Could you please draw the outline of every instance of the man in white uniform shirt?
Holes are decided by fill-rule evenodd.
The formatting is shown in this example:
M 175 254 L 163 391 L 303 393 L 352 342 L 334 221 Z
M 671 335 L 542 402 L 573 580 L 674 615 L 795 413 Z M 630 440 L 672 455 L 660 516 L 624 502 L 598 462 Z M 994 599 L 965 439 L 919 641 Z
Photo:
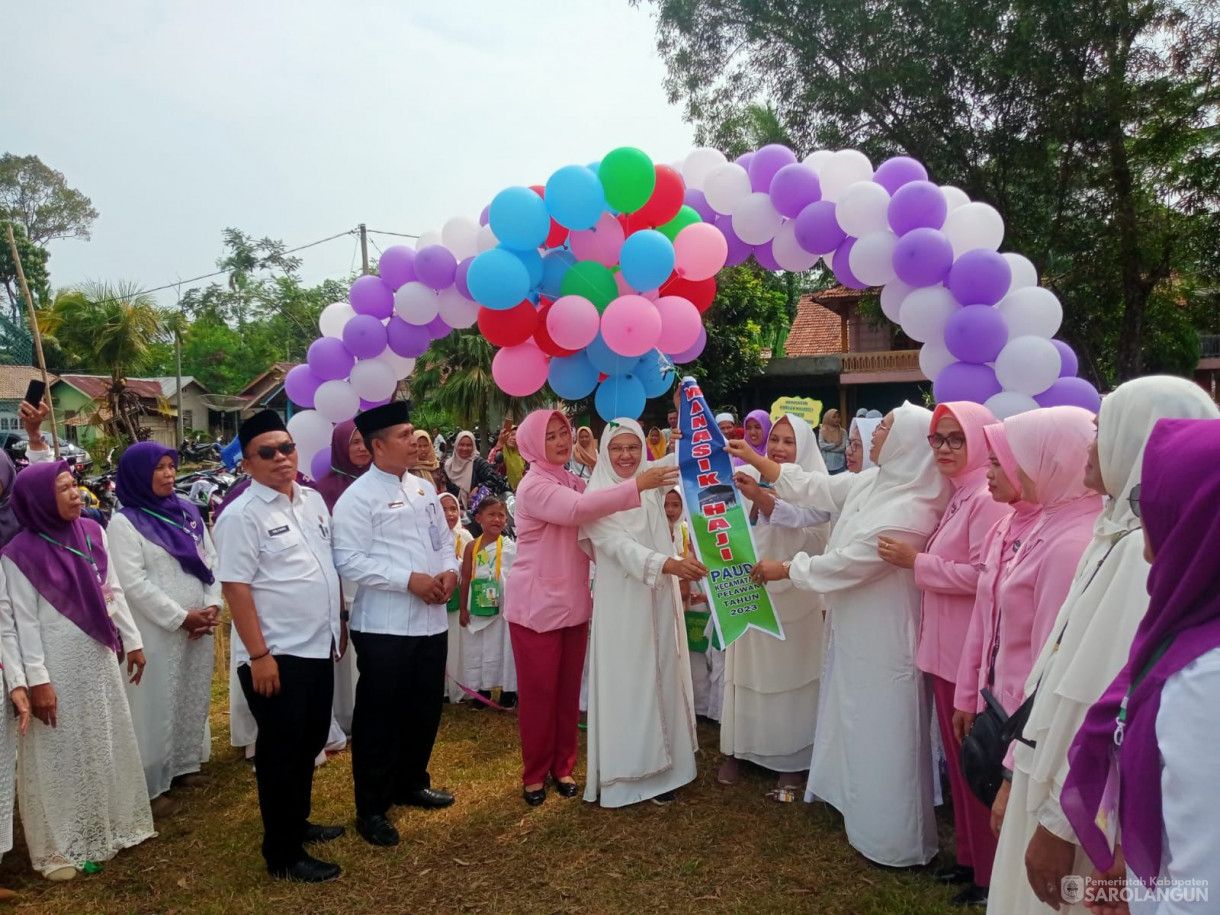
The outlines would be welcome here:
M 258 726 L 256 775 L 264 829 L 263 854 L 272 877 L 319 883 L 340 876 L 340 866 L 315 859 L 304 851 L 304 844 L 330 841 L 344 834 L 342 826 L 314 826 L 309 823 L 314 762 L 328 736 L 333 690 L 333 660 L 341 641 L 339 580 L 332 561 L 330 516 L 320 493 L 295 483 L 298 465 L 296 447 L 278 415 L 266 410 L 244 423 L 239 432 L 244 464 L 252 479 L 251 486 L 224 511 L 214 530 L 219 559 L 217 571 L 238 637 L 232 643 L 240 684 Z
M 436 808 L 452 805 L 454 795 L 431 787 L 428 765 L 441 716 L 448 642 L 447 601 L 457 587 L 459 567 L 451 532 L 432 482 L 409 474 L 418 459 L 418 447 L 406 402 L 394 402 L 362 413 L 355 421 L 374 460 L 368 471 L 348 488 L 335 507 L 335 563 L 343 578 L 360 586 L 352 610 L 351 627 L 359 673 L 352 727 L 352 762 L 359 834 L 375 846 L 398 845 L 400 835 L 386 816 L 392 804 Z

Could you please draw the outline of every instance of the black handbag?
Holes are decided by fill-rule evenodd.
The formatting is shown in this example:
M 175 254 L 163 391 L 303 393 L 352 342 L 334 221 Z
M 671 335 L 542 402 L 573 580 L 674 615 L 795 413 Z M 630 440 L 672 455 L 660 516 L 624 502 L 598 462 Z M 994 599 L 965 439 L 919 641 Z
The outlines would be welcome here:
M 989 807 L 994 803 L 1003 779 L 1003 761 L 1012 740 L 1020 735 L 1032 709 L 1034 694 L 1030 695 L 1011 716 L 1006 713 L 998 699 L 986 687 L 980 692 L 987 707 L 976 717 L 970 732 L 962 742 L 961 765 L 966 784 L 977 798 Z

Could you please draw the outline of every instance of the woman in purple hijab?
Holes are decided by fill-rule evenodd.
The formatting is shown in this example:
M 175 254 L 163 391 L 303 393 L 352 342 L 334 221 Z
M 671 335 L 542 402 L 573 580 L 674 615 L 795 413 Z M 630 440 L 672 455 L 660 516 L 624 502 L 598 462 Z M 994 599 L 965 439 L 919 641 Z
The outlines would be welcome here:
M 35 718 L 23 740 L 18 758 L 17 785 L 26 840 L 33 867 L 52 880 L 72 879 L 87 862 L 101 862 L 155 834 L 119 660 L 126 654 L 128 677 L 138 683 L 145 667 L 142 641 L 109 555 L 106 535 L 95 522 L 81 519 L 81 496 L 66 462 L 33 465 L 20 474 L 13 487 L 13 508 L 23 528 L 4 549 L 0 563 L 20 645 L 23 672 Z
M 210 705 L 214 647 L 211 634 L 218 622 L 222 600 L 221 586 L 212 573 L 217 558 L 210 536 L 195 504 L 176 495 L 174 485 L 178 462 L 177 451 L 155 442 L 141 442 L 128 447 L 119 461 L 115 491 L 122 507 L 109 524 L 111 557 L 136 624 L 152 661 L 140 686 L 128 686 L 128 697 L 154 817 L 175 813 L 178 805 L 167 795 L 172 787 L 202 787 L 209 780 L 199 772 L 208 754 L 203 739 Z
M 332 434 L 330 471 L 320 478 L 314 486 L 322 495 L 332 513 L 339 498 L 353 482 L 361 476 L 371 464 L 371 457 L 353 419 L 337 424 Z
M 1090 711 L 1069 753 L 1070 771 L 1061 794 L 1061 805 L 1086 852 L 1100 872 L 1122 875 L 1122 865 L 1147 888 L 1157 880 L 1188 894 L 1192 887 L 1220 886 L 1220 794 L 1214 786 L 1216 760 L 1220 753 L 1215 710 L 1220 704 L 1220 567 L 1211 548 L 1220 536 L 1220 473 L 1215 460 L 1220 451 L 1220 420 L 1162 420 L 1156 425 L 1146 448 L 1140 485 L 1130 498 L 1142 522 L 1150 571 L 1148 576 L 1149 608 L 1138 630 L 1125 668 Z M 1120 832 L 1119 855 L 1114 852 L 1115 830 Z M 1145 910 L 1132 898 L 1131 912 Z M 1138 895 L 1146 891 L 1137 884 L 1132 885 Z
M 744 422 L 744 434 L 745 440 L 756 453 L 764 457 L 766 456 L 768 439 L 772 426 L 772 421 L 768 412 L 762 408 L 748 413 Z M 741 466 L 745 463 L 737 458 L 733 458 L 733 466 Z

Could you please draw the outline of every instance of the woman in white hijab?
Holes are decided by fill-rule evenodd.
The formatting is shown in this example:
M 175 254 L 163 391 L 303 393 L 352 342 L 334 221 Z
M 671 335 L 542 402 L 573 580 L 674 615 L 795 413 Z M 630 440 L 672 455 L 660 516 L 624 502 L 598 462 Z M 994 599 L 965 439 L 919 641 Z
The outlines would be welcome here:
M 801 785 L 810 760 L 816 723 L 823 650 L 823 602 L 820 595 L 796 589 L 790 581 L 776 581 L 766 586 L 785 635 L 784 641 L 756 631 L 749 631 L 725 650 L 724 702 L 721 723 L 721 752 L 727 757 L 716 776 L 721 783 L 732 784 L 739 775 L 738 760 L 746 760 L 780 774 L 779 788 Z M 770 489 L 759 486 L 759 471 L 747 465 L 735 477 L 752 523 L 757 554 L 763 556 L 821 555 L 828 539 L 830 515 L 777 500 Z M 793 463 L 809 474 L 828 474 L 815 434 L 806 421 L 789 413 L 774 424 L 767 439 L 767 457 L 781 464 Z
M 850 428 L 846 452 L 847 458 L 847 470 L 852 473 L 859 473 L 876 466 L 870 456 L 870 445 L 874 431 L 881 421 L 877 419 L 865 418 L 853 418 Z
M 597 565 L 590 647 L 586 801 L 599 801 L 603 807 L 620 807 L 648 800 L 664 804 L 674 799 L 673 790 L 695 779 L 695 714 L 684 618 L 678 580 L 701 580 L 708 572 L 696 558 L 675 558 L 664 503 L 664 490 L 641 493 L 641 507 L 622 511 L 580 528 L 581 543 Z M 587 492 L 620 484 L 647 469 L 645 436 L 636 421 L 620 418 L 610 423 L 602 436 L 598 459 Z
M 1060 806 L 1059 796 L 1069 771 L 1067 752 L 1091 705 L 1098 700 L 1126 663 L 1136 630 L 1149 606 L 1148 571 L 1139 519 L 1132 503 L 1134 489 L 1140 482 L 1145 444 L 1160 419 L 1220 419 L 1220 411 L 1201 388 L 1186 379 L 1156 376 L 1126 382 L 1103 400 L 1097 423 L 1099 433 L 1085 470 L 1085 485 L 1110 498 L 1095 524 L 1093 541 L 1083 554 L 1076 577 L 1025 686 L 1026 696 L 1038 690 L 1023 735 L 1037 746 L 1015 742 L 1012 783 L 993 870 L 989 911 L 1007 913 L 1087 912 L 1083 904 L 1068 905 L 1061 897 L 1061 879 L 1069 875 L 1088 875 L 1093 868 Z
M 932 413 L 906 403 L 881 420 L 872 438 L 871 455 L 878 471 L 859 474 L 842 505 L 830 484 L 842 478 L 810 474 L 792 465 L 756 464 L 765 480 L 774 481 L 778 496 L 797 505 L 841 512 L 823 556 L 796 555 L 789 561 L 761 560 L 752 574 L 757 581 L 791 580 L 798 588 L 823 594 L 827 602 L 826 651 L 821 683 L 821 699 L 806 800 L 823 799 L 843 813 L 848 840 L 866 857 L 879 864 L 898 867 L 928 864 L 938 849 L 933 803 L 930 690 L 914 662 L 922 603 L 911 572 L 886 563 L 878 554 L 880 537 L 899 540 L 922 551 L 949 501 L 949 483 L 938 473 L 926 441 Z

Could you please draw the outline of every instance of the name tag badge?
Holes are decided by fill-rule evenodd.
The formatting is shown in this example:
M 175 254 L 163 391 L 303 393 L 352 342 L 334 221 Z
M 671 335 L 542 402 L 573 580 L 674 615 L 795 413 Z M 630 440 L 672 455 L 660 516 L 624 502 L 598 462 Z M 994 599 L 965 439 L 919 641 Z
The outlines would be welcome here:
M 268 536 L 278 536 L 288 532 L 290 528 L 287 524 L 279 527 L 268 530 Z
M 319 515 L 318 518 L 319 531 L 321 536 L 324 541 L 330 541 L 330 531 L 329 526 L 323 516 Z
M 429 534 L 433 551 L 440 551 L 442 547 L 441 533 L 439 527 L 434 524 L 429 526 Z
M 101 582 L 101 588 L 106 604 L 109 605 L 114 603 L 115 599 L 112 587 L 108 582 Z
M 393 509 L 399 509 L 404 507 L 405 503 L 402 501 L 396 501 L 388 504 L 388 508 Z

